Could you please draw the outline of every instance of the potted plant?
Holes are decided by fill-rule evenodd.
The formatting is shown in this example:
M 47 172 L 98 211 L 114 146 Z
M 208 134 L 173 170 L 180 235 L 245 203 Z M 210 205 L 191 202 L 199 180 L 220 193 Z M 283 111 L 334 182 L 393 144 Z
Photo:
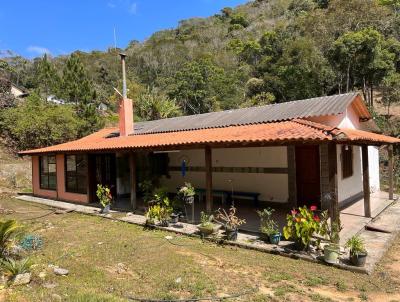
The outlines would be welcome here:
M 110 189 L 106 186 L 100 185 L 102 184 L 97 184 L 97 189 L 96 194 L 99 200 L 102 207 L 101 213 L 106 214 L 110 212 L 110 209 L 112 201 L 112 195 Z
M 181 196 L 185 203 L 189 204 L 193 204 L 194 201 L 195 191 L 194 187 L 189 182 L 185 182 L 184 186 L 183 186 L 179 189 L 178 194 Z
M 220 226 L 213 223 L 214 216 L 212 215 L 210 215 L 202 211 L 201 214 L 200 219 L 201 223 L 197 226 L 202 236 L 208 236 L 212 234 L 217 232 Z
M 279 244 L 280 240 L 281 234 L 276 223 L 272 218 L 272 213 L 273 215 L 274 209 L 269 208 L 266 208 L 262 211 L 257 211 L 258 214 L 260 218 L 260 229 L 261 237 L 264 241 L 269 242 L 273 244 Z
M 324 211 L 321 215 L 321 227 L 320 234 L 324 236 L 328 237 L 329 244 L 324 245 L 324 261 L 331 264 L 337 263 L 339 259 L 340 251 L 340 247 L 339 243 L 340 239 L 339 234 L 343 227 L 342 226 L 340 220 L 330 223 L 329 220 L 328 212 Z
M 354 235 L 347 241 L 345 247 L 350 249 L 350 261 L 353 265 L 361 267 L 365 265 L 367 256 L 368 255 L 366 250 L 365 247 L 363 239 L 358 235 Z
M 314 233 L 319 233 L 321 228 L 320 218 L 315 212 L 317 209 L 314 205 L 309 208 L 306 206 L 302 206 L 298 210 L 294 209 L 287 216 L 287 225 L 284 227 L 283 232 L 285 238 L 294 240 L 296 245 L 297 249 L 302 250 L 308 250 L 311 242 L 311 239 Z
M 226 212 L 225 209 L 218 209 L 217 214 L 217 219 L 220 219 L 225 228 L 225 233 L 228 240 L 230 240 L 234 241 L 237 239 L 238 229 L 239 226 L 245 223 L 245 219 L 239 219 L 236 215 L 236 209 L 233 205 L 229 210 L 230 211 Z

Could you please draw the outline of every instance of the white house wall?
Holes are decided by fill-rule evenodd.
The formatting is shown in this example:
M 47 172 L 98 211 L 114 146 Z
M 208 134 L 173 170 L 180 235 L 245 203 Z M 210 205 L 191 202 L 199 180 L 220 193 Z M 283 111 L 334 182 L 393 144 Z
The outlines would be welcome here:
M 213 189 L 226 190 L 231 191 L 233 186 L 233 191 L 256 192 L 260 193 L 260 201 L 281 202 L 287 202 L 288 200 L 287 147 L 251 147 L 249 148 L 224 148 L 212 149 L 212 164 L 213 168 L 265 168 L 272 173 L 263 173 L 245 173 L 246 169 L 240 172 L 235 172 L 213 171 Z M 163 177 L 162 182 L 170 191 L 174 191 L 185 182 L 190 182 L 197 188 L 205 188 L 205 171 L 187 171 L 184 178 L 179 170 L 184 159 L 188 168 L 204 168 L 205 164 L 205 159 L 204 150 L 185 150 L 175 153 L 169 153 L 169 166 L 176 168 L 169 171 L 170 178 Z M 273 172 L 279 171 L 279 173 L 273 173 Z
M 371 192 L 376 192 L 380 190 L 380 185 L 379 164 L 379 147 L 373 146 L 369 146 L 368 149 L 369 166 L 370 184 L 370 188 Z
M 357 146 L 353 146 L 353 174 L 351 177 L 343 178 L 342 171 L 342 146 L 337 144 L 337 158 L 338 170 L 337 168 L 338 174 L 338 198 L 340 203 L 348 199 L 350 199 L 354 196 L 359 195 L 363 190 L 362 176 L 361 153 L 361 147 Z

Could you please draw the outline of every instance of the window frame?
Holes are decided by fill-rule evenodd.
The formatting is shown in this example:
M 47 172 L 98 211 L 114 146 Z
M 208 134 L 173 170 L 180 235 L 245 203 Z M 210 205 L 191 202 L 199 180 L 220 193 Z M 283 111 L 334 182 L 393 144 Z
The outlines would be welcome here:
M 87 195 L 88 193 L 88 187 L 87 189 L 88 181 L 88 156 L 84 154 L 65 154 L 64 159 L 64 166 L 65 174 L 64 172 L 65 179 L 64 184 L 65 188 L 65 192 L 70 193 Z M 78 164 L 81 161 L 77 161 L 77 157 L 81 157 L 85 160 L 86 164 L 85 174 L 80 173 L 83 171 L 79 171 Z M 75 170 L 73 171 L 69 171 L 68 168 L 68 157 L 72 156 L 76 157 L 75 158 Z M 74 187 L 70 187 L 68 180 L 73 176 L 75 184 Z M 82 181 L 82 177 L 84 177 L 85 191 L 81 190 L 80 186 L 79 185 Z
M 52 154 L 47 154 L 49 155 L 40 155 L 39 158 L 39 185 L 40 189 L 44 190 L 55 191 L 57 190 L 57 172 L 56 155 Z M 43 158 L 47 157 L 47 172 L 43 172 Z M 54 177 L 54 187 L 51 187 L 50 177 Z M 44 175 L 47 179 L 47 183 L 45 185 L 42 181 Z M 54 172 L 50 172 L 50 168 L 49 167 L 50 165 L 54 165 Z M 54 162 L 50 162 L 49 159 L 50 157 L 54 158 Z
M 342 145 L 341 150 L 341 159 L 342 179 L 346 179 L 352 177 L 354 174 L 354 150 L 352 145 L 346 145 Z M 348 150 L 346 150 L 346 146 L 348 147 Z

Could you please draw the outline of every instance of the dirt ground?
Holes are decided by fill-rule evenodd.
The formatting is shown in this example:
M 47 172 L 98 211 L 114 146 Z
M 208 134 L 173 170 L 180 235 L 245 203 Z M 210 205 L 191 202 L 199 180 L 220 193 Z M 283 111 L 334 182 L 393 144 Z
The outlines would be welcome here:
M 128 301 L 128 297 L 165 300 L 213 297 L 227 297 L 229 301 L 400 301 L 400 255 L 397 251 L 400 247 L 400 239 L 397 239 L 375 271 L 371 276 L 357 274 L 323 265 L 233 247 L 229 247 L 160 231 L 148 230 L 138 226 L 97 217 L 75 213 L 55 214 L 53 210 L 43 205 L 37 205 L 12 198 L 9 194 L 2 194 L 0 198 L 0 207 L 14 211 L 10 214 L 3 214 L 2 218 L 15 218 L 24 225 L 28 233 L 38 235 L 44 240 L 43 248 L 30 254 L 35 264 L 33 268 L 33 280 L 29 285 L 16 287 L 7 287 L 0 291 L 0 301 Z M 52 264 L 69 270 L 69 275 L 64 277 L 54 275 Z

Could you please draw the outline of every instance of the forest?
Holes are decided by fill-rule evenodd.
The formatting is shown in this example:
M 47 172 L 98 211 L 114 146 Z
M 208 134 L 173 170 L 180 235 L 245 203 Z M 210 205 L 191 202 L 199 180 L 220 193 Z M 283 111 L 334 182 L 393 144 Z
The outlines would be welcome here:
M 8 145 L 16 150 L 46 146 L 84 136 L 102 127 L 117 122 L 116 105 L 118 97 L 113 87 L 120 89 L 121 79 L 119 52 L 127 53 L 128 96 L 134 100 L 135 120 L 148 120 L 289 101 L 352 91 L 359 91 L 375 117 L 377 123 L 385 133 L 396 136 L 400 134 L 398 116 L 390 111 L 400 100 L 400 0 L 255 0 L 234 8 L 225 7 L 218 14 L 205 18 L 196 18 L 180 21 L 178 27 L 157 32 L 143 42 L 131 41 L 125 49 L 110 48 L 105 51 L 75 52 L 69 55 L 53 57 L 47 55 L 30 60 L 10 52 L 0 59 L 0 123 L 1 135 Z M 7 88 L 10 82 L 25 88 L 30 92 L 30 96 L 22 102 L 11 97 Z M 62 106 L 47 101 L 50 97 L 63 100 Z M 106 105 L 106 112 L 99 112 L 99 104 Z M 377 106 L 385 111 L 376 111 Z

